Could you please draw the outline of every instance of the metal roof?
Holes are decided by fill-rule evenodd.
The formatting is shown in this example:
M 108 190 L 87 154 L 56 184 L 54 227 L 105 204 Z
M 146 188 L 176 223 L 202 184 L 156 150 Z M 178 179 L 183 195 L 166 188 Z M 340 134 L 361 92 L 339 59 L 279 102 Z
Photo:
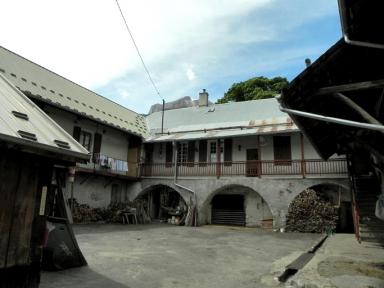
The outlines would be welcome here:
M 0 74 L 0 140 L 26 148 L 30 151 L 42 150 L 52 152 L 58 157 L 71 161 L 84 160 L 89 160 L 89 153 L 82 145 L 77 142 L 26 96 L 16 88 L 13 84 Z
M 83 116 L 130 133 L 143 137 L 147 135 L 147 129 L 144 117 L 122 106 L 87 89 L 67 79 L 0 46 L 0 72 L 8 78 L 12 83 L 29 96 Z
M 192 107 L 165 111 L 164 122 L 164 133 L 161 135 L 161 120 L 162 112 L 156 112 L 146 117 L 151 135 L 146 138 L 146 142 L 161 142 L 163 141 L 220 138 L 266 134 L 270 134 L 290 132 L 296 132 L 298 129 L 289 116 L 285 113 L 280 111 L 278 103 L 276 99 L 263 99 L 250 101 L 211 105 L 207 107 Z

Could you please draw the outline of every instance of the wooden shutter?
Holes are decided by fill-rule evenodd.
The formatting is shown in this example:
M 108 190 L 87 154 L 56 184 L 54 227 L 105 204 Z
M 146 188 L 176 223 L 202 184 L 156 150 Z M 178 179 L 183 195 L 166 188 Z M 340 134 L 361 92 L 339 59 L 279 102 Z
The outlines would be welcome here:
M 206 166 L 207 158 L 207 140 L 200 140 L 199 143 L 199 166 Z
M 73 134 L 73 138 L 77 141 L 79 141 L 80 140 L 81 128 L 77 126 L 74 126 Z
M 93 153 L 100 153 L 101 149 L 102 135 L 98 133 L 95 133 L 94 136 L 94 142 L 93 149 Z
M 290 165 L 292 157 L 291 152 L 291 141 L 290 136 L 275 136 L 273 137 L 274 155 L 275 163 L 275 165 Z M 289 160 L 287 161 L 279 161 L 281 160 Z
M 145 143 L 144 147 L 145 149 L 145 162 L 148 163 L 152 163 L 153 159 L 154 144 L 152 143 Z
M 187 158 L 188 166 L 192 166 L 193 167 L 195 159 L 195 141 L 189 141 L 188 144 L 188 153 Z
M 173 154 L 173 147 L 172 142 L 167 142 L 166 145 L 166 167 L 170 167 L 172 166 Z
M 224 165 L 227 166 L 231 166 L 232 164 L 232 139 L 228 138 L 229 139 L 224 139 Z

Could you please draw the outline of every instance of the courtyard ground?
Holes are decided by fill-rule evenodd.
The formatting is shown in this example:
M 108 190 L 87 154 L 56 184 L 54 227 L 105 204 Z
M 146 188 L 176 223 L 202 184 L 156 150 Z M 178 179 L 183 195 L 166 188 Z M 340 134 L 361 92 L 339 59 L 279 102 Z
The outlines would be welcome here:
M 275 287 L 279 285 L 275 278 L 283 271 L 285 266 L 316 243 L 321 236 L 316 234 L 276 233 L 253 228 L 240 228 L 219 226 L 185 227 L 166 224 L 154 225 L 83 225 L 73 226 L 80 247 L 88 262 L 88 266 L 56 272 L 43 272 L 40 288 L 83 288 L 87 287 L 98 288 L 128 287 L 133 288 L 186 287 L 212 288 L 241 287 Z
M 277 277 L 282 274 L 286 266 L 292 262 L 318 242 L 324 236 L 317 234 L 291 233 L 276 233 L 254 228 L 243 228 L 219 226 L 182 227 L 165 224 L 156 224 L 152 225 L 83 225 L 73 226 L 80 247 L 88 262 L 88 266 L 56 272 L 43 272 L 41 288 L 155 288 L 165 287 L 169 288 L 180 287 L 216 288 L 275 287 L 329 287 L 384 288 L 384 248 L 371 243 L 358 244 L 353 234 L 337 234 L 329 237 L 306 266 L 294 275 L 284 284 L 277 281 Z

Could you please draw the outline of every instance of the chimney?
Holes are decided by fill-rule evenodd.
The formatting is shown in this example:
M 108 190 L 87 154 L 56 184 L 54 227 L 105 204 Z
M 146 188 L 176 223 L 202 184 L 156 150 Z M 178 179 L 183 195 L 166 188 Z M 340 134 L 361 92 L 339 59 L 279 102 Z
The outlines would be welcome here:
M 205 107 L 203 106 L 207 107 L 208 105 L 208 97 L 209 95 L 207 91 L 206 93 L 206 89 L 203 89 L 203 92 L 200 92 L 199 95 L 199 107 Z
M 311 61 L 308 57 L 307 59 L 306 57 L 305 62 L 306 67 L 309 67 L 311 65 Z

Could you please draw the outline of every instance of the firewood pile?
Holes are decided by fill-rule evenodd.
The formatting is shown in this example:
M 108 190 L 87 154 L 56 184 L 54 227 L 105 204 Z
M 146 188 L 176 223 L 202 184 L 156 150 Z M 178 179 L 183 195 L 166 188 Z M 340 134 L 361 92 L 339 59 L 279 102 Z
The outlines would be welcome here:
M 73 219 L 74 223 L 86 223 L 97 222 L 118 223 L 122 223 L 122 215 L 121 213 L 129 208 L 137 208 L 137 217 L 140 223 L 147 223 L 149 218 L 147 213 L 146 208 L 139 200 L 132 202 L 118 203 L 114 203 L 105 208 L 93 208 L 86 204 L 79 204 L 74 198 L 74 206 Z
M 338 207 L 335 206 L 326 199 L 311 189 L 307 189 L 296 197 L 291 204 L 288 211 L 286 230 L 292 232 L 300 232 L 319 233 L 326 232 L 328 233 L 335 230 L 338 222 Z

